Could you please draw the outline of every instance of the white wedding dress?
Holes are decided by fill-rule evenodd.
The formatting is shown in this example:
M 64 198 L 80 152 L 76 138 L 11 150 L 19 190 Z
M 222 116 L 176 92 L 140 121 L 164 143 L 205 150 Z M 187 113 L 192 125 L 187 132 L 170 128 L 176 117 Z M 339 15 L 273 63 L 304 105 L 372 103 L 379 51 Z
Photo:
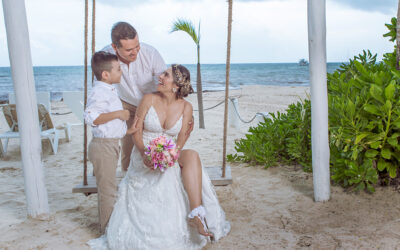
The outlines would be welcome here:
M 119 185 L 118 197 L 104 235 L 99 238 L 88 241 L 91 249 L 186 249 L 199 249 L 206 245 L 208 238 L 199 234 L 196 229 L 188 225 L 188 215 L 190 211 L 188 198 L 182 182 L 180 168 L 177 163 L 163 172 L 151 170 L 143 164 L 142 157 L 135 147 L 132 152 L 130 165 L 127 173 Z M 206 218 L 210 232 L 212 232 L 216 241 L 227 234 L 230 230 L 230 223 L 226 221 L 224 212 L 220 206 L 215 192 L 207 174 L 203 168 L 202 175 L 202 201 L 207 213 Z M 156 112 L 153 106 L 150 107 L 144 121 L 143 140 L 146 145 L 152 139 L 162 135 L 175 139 L 182 126 L 182 116 L 173 127 L 167 130 L 163 130 Z

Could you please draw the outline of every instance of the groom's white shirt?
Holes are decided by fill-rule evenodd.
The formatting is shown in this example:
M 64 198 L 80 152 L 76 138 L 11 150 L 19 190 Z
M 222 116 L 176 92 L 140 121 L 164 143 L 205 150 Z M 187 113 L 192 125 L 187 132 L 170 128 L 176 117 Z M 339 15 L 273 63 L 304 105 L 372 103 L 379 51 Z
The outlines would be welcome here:
M 166 70 L 166 64 L 157 50 L 153 47 L 145 43 L 140 43 L 140 49 L 136 60 L 128 65 L 122 62 L 120 62 L 122 73 L 121 82 L 116 87 L 118 90 L 120 99 L 132 105 L 138 106 L 144 94 L 154 92 L 158 83 L 158 76 Z M 101 50 L 104 51 L 115 54 L 115 51 L 110 44 Z
M 122 104 L 117 92 L 116 86 L 114 86 L 119 84 L 112 85 L 105 83 L 101 81 L 95 81 L 95 85 L 92 89 L 88 97 L 88 102 L 84 114 L 85 123 L 93 127 L 92 128 L 93 137 L 100 138 L 117 138 L 119 139 L 125 136 L 127 130 L 127 126 L 125 121 L 119 119 L 115 119 L 102 124 L 96 126 L 93 122 L 98 118 L 100 114 L 123 110 Z

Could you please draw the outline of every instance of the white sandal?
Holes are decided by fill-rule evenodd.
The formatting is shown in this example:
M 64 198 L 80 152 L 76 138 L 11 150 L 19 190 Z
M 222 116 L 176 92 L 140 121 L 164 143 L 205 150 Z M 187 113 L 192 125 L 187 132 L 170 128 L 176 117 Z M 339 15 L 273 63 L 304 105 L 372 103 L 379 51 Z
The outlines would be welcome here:
M 206 213 L 205 208 L 201 205 L 198 207 L 197 207 L 190 212 L 188 216 L 189 220 L 189 223 L 193 226 L 197 228 L 197 225 L 195 221 L 195 217 L 197 217 L 199 219 L 203 226 L 205 233 L 211 234 L 210 239 L 210 241 L 214 242 L 214 237 L 212 232 L 209 231 L 206 219 L 205 217 Z

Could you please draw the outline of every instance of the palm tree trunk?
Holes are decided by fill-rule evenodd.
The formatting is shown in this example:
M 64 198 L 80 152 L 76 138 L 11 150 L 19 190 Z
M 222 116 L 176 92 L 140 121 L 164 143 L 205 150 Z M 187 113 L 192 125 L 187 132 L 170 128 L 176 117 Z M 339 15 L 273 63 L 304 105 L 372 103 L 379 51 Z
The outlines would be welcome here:
M 199 127 L 204 129 L 205 128 L 204 119 L 203 107 L 202 88 L 201 78 L 200 63 L 200 46 L 197 46 L 197 53 L 198 57 L 197 68 L 197 95 L 198 101 L 199 119 Z
M 400 64 L 399 66 L 400 58 L 400 0 L 399 0 L 398 5 L 397 17 L 396 32 L 396 69 L 399 70 L 400 70 Z
M 222 174 L 222 178 L 226 177 L 225 176 L 226 164 L 226 154 L 227 134 L 228 112 L 228 108 L 229 88 L 230 66 L 230 61 L 231 41 L 232 19 L 232 6 L 233 2 L 234 1 L 230 0 L 228 2 L 228 27 L 227 48 L 226 69 L 226 80 L 225 97 L 224 120 L 223 141 L 223 153 Z

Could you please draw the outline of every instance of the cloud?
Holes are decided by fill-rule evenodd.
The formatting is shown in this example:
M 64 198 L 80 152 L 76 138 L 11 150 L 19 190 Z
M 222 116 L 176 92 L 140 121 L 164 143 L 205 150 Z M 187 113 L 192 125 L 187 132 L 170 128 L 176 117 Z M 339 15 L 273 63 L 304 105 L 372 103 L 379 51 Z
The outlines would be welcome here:
M 333 2 L 337 2 L 343 5 L 349 6 L 350 7 L 354 9 L 356 9 L 368 11 L 374 11 L 384 13 L 386 14 L 393 13 L 395 14 L 395 12 L 397 5 L 397 0 L 332 0 Z
M 354 9 L 362 10 L 372 12 L 379 12 L 387 14 L 391 13 L 395 13 L 397 5 L 397 0 L 329 0 L 340 4 L 350 7 Z M 106 5 L 116 7 L 116 8 L 121 7 L 132 7 L 149 4 L 165 3 L 170 1 L 162 0 L 120 0 L 116 2 L 109 0 L 97 0 L 97 2 Z M 236 1 L 237 2 L 286 2 L 290 0 L 234 0 L 234 5 Z M 198 2 L 202 2 L 202 0 L 175 0 L 174 2 Z M 174 4 L 173 2 L 170 4 Z
M 131 23 L 138 31 L 140 40 L 157 48 L 167 63 L 197 63 L 196 48 L 192 40 L 183 32 L 169 33 L 172 23 L 177 17 L 188 18 L 196 23 L 201 19 L 201 63 L 225 63 L 227 30 L 227 2 L 211 0 L 151 0 L 140 3 L 136 0 L 120 0 L 119 5 L 103 0 L 97 0 L 96 11 L 96 49 L 98 50 L 110 43 L 110 29 L 115 22 L 124 21 Z M 266 0 L 262 1 L 234 0 L 233 11 L 232 42 L 232 63 L 275 62 L 297 62 L 299 58 L 308 58 L 307 29 L 307 0 Z M 26 0 L 26 4 L 33 65 L 83 65 L 84 8 L 84 0 Z M 327 61 L 344 61 L 365 49 L 370 49 L 380 57 L 384 52 L 393 51 L 393 44 L 381 36 L 387 32 L 384 24 L 389 22 L 393 14 L 375 10 L 391 6 L 395 9 L 397 5 L 388 0 L 375 0 L 363 7 L 372 11 L 360 10 L 361 0 L 351 0 L 360 3 L 353 8 L 343 0 L 327 0 Z M 0 66 L 9 66 L 6 36 L 5 32 L 0 32 Z M 0 30 L 4 30 L 4 20 L 0 3 Z M 40 6 L 47 6 L 46 11 Z M 377 3 L 379 1 L 387 4 Z

